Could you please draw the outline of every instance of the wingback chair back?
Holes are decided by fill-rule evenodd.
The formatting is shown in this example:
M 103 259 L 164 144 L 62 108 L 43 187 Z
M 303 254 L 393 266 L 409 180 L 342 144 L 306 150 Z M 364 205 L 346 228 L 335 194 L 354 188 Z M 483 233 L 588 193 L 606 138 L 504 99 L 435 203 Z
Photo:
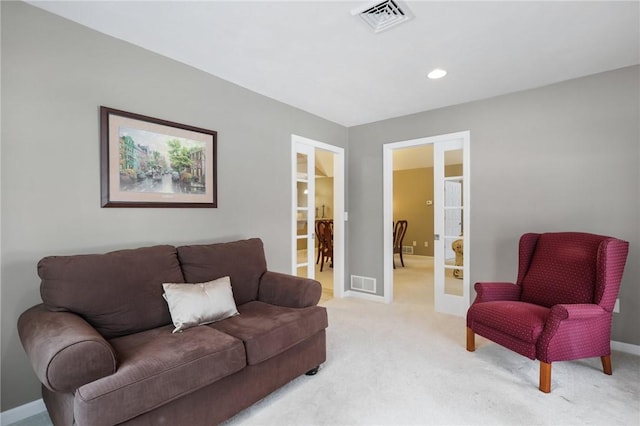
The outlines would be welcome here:
M 525 235 L 525 239 L 535 243 L 535 248 L 531 253 L 528 267 L 520 284 L 522 288 L 521 301 L 544 306 L 550 308 L 554 305 L 564 303 L 574 304 L 585 303 L 599 303 L 596 299 L 596 290 L 602 290 L 605 283 L 603 279 L 598 280 L 598 269 L 602 269 L 606 266 L 603 262 L 607 256 L 598 257 L 601 244 L 609 237 L 580 233 L 550 233 L 541 235 L 531 234 Z
M 467 350 L 474 351 L 476 333 L 532 359 L 541 360 L 540 390 L 550 393 L 551 381 L 551 362 L 601 356 L 604 372 L 611 375 L 610 352 L 610 336 L 613 307 L 617 298 L 628 251 L 628 243 L 615 238 L 585 233 L 563 232 L 564 233 L 525 234 L 520 238 L 518 276 L 515 284 L 488 282 L 475 284 L 477 296 L 467 314 Z

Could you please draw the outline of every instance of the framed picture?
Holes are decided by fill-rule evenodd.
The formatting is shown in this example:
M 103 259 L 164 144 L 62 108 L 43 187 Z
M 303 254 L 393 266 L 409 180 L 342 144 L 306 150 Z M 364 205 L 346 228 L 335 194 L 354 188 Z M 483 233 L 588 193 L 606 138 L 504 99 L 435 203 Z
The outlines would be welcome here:
M 198 207 L 213 208 L 217 207 L 217 185 L 216 152 L 217 132 L 101 106 L 101 207 Z

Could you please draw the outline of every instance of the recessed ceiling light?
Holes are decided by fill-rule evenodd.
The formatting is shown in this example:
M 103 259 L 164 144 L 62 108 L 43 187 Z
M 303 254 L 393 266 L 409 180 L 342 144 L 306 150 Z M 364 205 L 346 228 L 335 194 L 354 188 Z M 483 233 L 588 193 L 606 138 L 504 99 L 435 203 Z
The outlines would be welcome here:
M 432 71 L 427 75 L 429 79 L 438 79 L 444 77 L 447 73 L 447 71 L 442 69 L 435 69 Z

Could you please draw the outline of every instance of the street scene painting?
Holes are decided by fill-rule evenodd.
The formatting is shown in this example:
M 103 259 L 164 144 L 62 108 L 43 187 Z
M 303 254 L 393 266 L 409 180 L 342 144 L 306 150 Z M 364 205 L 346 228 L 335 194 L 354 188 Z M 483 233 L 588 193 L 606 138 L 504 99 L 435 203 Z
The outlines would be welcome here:
M 215 166 L 216 144 L 217 132 L 107 108 L 101 107 L 102 207 L 217 207 L 216 194 L 217 187 Z

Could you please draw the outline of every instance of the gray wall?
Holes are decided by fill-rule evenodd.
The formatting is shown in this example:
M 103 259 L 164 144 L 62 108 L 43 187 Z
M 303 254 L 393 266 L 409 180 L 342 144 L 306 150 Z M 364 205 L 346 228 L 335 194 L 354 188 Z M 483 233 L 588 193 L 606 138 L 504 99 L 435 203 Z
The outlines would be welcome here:
M 159 243 L 183 243 L 221 241 L 257 236 L 264 239 L 269 269 L 290 272 L 291 140 L 292 133 L 346 148 L 348 129 L 249 91 L 184 65 L 88 29 L 20 2 L 2 2 L 2 251 L 2 411 L 40 398 L 39 385 L 17 337 L 16 322 L 19 313 L 40 300 L 36 262 L 45 255 L 94 252 Z M 100 209 L 99 105 L 111 107 L 218 131 L 218 209 Z
M 614 315 L 613 340 L 640 345 L 640 249 L 640 193 L 639 66 L 634 66 L 536 89 L 480 101 L 364 125 L 349 129 L 349 232 L 350 274 L 374 277 L 381 283 L 383 278 L 382 187 L 382 144 L 468 130 L 471 137 L 471 227 L 470 231 L 471 257 L 471 282 L 486 280 L 514 280 L 517 272 L 517 244 L 520 235 L 526 232 L 582 231 L 615 236 L 630 241 L 630 251 L 620 294 L 621 313 Z

